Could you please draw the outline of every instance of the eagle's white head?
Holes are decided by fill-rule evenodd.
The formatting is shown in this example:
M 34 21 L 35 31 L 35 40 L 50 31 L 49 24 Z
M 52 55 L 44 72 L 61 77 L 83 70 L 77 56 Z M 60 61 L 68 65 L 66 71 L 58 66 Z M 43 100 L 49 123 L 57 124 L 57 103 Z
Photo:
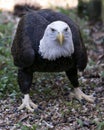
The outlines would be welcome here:
M 48 28 L 46 28 L 43 36 L 41 40 L 40 39 L 39 52 L 44 59 L 53 60 L 54 60 L 63 56 L 64 57 L 70 57 L 74 52 L 74 47 L 73 43 L 72 34 L 71 30 L 67 23 L 66 23 L 62 21 L 57 21 L 53 22 L 46 27 Z

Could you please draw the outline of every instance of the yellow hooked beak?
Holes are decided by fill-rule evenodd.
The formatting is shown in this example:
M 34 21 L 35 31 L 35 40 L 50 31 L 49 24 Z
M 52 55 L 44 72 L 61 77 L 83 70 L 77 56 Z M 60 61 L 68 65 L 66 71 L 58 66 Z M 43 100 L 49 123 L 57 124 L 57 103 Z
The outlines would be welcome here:
M 64 36 L 63 33 L 59 33 L 57 36 L 57 40 L 59 41 L 60 45 L 62 45 L 64 40 Z

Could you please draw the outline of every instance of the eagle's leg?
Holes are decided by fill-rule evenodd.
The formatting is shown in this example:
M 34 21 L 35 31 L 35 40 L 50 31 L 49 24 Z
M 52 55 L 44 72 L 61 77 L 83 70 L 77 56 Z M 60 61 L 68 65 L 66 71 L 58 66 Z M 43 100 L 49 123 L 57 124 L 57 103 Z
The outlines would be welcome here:
M 20 88 L 21 91 L 24 95 L 24 100 L 23 98 L 22 103 L 18 109 L 20 110 L 21 109 L 26 108 L 30 111 L 33 112 L 35 108 L 36 110 L 37 106 L 37 105 L 32 102 L 29 96 L 29 93 L 30 87 L 32 83 L 33 73 L 32 73 L 27 69 L 19 69 L 18 72 L 18 81 Z
M 74 88 L 73 89 L 72 96 L 73 96 L 81 102 L 82 100 L 83 102 L 83 99 L 89 102 L 93 103 L 95 98 L 91 95 L 87 95 L 81 91 L 81 89 L 79 87 L 78 77 L 77 73 L 77 69 L 76 68 L 72 68 L 74 69 L 70 69 L 69 71 L 66 71 L 66 74 L 68 78 L 71 82 L 71 84 L 72 84 Z

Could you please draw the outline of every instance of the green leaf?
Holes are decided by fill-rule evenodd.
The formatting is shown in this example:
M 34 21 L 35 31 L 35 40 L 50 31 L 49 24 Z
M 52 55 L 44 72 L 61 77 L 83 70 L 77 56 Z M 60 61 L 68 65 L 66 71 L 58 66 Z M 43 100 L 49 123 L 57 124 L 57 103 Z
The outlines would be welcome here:
M 82 127 L 83 127 L 83 121 L 81 119 L 77 119 L 78 124 Z

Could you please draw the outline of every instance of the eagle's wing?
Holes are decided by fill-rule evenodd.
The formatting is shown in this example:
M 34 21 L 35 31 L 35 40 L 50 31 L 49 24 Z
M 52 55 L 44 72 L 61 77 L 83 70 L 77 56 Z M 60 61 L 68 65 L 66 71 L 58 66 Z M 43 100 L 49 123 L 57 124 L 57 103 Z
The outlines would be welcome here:
M 73 56 L 74 56 L 76 64 L 77 64 L 77 69 L 78 67 L 79 71 L 83 71 L 85 68 L 87 64 L 88 59 L 87 56 L 87 52 L 84 44 L 82 39 L 81 34 L 79 30 L 79 29 L 75 30 L 78 32 L 76 32 L 77 34 L 76 36 L 73 31 L 73 34 L 74 34 L 73 37 L 75 51 Z
M 75 60 L 77 68 L 81 71 L 83 71 L 87 64 L 87 55 L 84 43 L 83 43 L 81 35 L 78 27 L 69 17 L 64 14 L 58 12 L 54 12 L 51 10 L 44 9 L 44 10 L 37 11 L 38 13 L 39 14 L 49 21 L 50 22 L 57 21 L 55 20 L 60 20 L 66 22 L 69 26 L 71 28 L 73 40 L 74 46 L 75 51 L 73 57 Z
M 12 55 L 13 55 L 14 63 L 16 66 L 24 68 L 24 67 L 28 67 L 32 65 L 35 59 L 35 54 L 38 53 L 39 43 L 39 42 L 42 37 L 44 33 L 44 31 L 46 27 L 48 24 L 47 20 L 46 20 L 41 16 L 34 12 L 29 12 L 29 13 L 23 16 L 20 21 L 17 28 L 17 31 L 15 35 L 11 49 Z

